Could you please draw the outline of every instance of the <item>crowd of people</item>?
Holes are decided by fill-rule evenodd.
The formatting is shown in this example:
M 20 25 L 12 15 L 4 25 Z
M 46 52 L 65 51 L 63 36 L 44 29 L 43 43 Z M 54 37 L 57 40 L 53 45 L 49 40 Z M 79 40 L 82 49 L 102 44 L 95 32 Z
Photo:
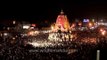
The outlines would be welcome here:
M 47 39 L 49 34 L 41 34 L 35 37 L 35 36 L 18 37 L 13 38 L 8 37 L 4 38 L 3 36 L 1 37 L 0 38 L 0 60 L 95 60 L 96 58 L 96 52 L 98 49 L 101 50 L 101 58 L 102 60 L 106 58 L 107 57 L 103 57 L 105 56 L 103 55 L 107 53 L 106 51 L 107 49 L 106 44 L 107 46 L 107 41 L 106 37 L 96 37 L 98 36 L 98 32 L 97 32 L 93 30 L 94 31 L 83 31 L 71 32 L 75 34 L 76 34 L 76 38 L 74 40 L 70 41 L 54 42 L 51 43 L 56 44 L 55 46 L 49 47 L 51 46 L 45 47 L 34 47 L 31 45 L 26 43 L 30 42 L 34 42 L 41 41 L 43 42 L 40 44 L 44 43 L 44 41 L 48 43 L 49 41 Z M 59 52 L 52 51 L 46 52 L 48 50 L 63 50 L 63 52 L 59 51 Z M 61 45 L 57 45 L 60 43 L 61 43 Z M 43 51 L 41 50 L 45 50 L 45 52 Z

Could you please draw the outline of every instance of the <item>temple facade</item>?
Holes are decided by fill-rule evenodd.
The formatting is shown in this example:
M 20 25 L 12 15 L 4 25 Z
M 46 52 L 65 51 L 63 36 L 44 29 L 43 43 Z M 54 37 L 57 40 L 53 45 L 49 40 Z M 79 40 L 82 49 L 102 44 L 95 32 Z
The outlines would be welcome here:
M 65 16 L 63 10 L 61 10 L 60 14 L 58 16 L 54 25 L 53 30 L 58 31 L 56 30 L 67 31 L 70 29 L 70 25 L 66 14 Z

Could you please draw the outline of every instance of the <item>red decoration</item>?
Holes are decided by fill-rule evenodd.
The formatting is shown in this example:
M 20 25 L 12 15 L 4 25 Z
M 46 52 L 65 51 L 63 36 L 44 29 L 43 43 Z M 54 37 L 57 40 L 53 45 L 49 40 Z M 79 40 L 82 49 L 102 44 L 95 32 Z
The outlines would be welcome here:
M 30 25 L 34 27 L 37 25 L 35 24 Z

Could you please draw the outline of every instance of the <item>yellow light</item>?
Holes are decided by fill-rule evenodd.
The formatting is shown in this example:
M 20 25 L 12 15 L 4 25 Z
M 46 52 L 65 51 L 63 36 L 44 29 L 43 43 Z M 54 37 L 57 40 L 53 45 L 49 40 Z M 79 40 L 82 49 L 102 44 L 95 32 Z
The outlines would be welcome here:
M 52 25 L 51 27 L 52 31 L 54 28 Z
M 89 27 L 93 26 L 92 25 L 92 23 L 89 23 Z
M 77 24 L 80 26 L 83 24 L 81 23 Z
M 70 37 L 72 40 L 73 36 L 73 35 L 71 35 Z
M 106 31 L 102 31 L 101 34 L 104 35 L 105 35 Z
M 13 21 L 13 24 L 17 23 L 15 22 L 17 21 Z
M 104 29 L 100 29 L 101 33 L 103 30 Z
M 14 40 L 15 40 L 15 37 L 11 38 Z
M 30 35 L 34 35 L 34 31 L 31 31 L 27 34 Z
M 71 28 L 75 27 L 75 24 L 72 24 Z

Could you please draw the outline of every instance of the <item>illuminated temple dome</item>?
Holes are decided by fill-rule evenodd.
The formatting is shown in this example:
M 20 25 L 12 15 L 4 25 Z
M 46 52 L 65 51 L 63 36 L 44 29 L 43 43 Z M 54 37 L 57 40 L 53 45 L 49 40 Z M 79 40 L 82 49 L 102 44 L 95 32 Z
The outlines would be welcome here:
M 53 29 L 55 30 L 68 31 L 70 28 L 69 22 L 66 15 L 65 16 L 63 10 L 61 10 L 61 11 L 56 20 L 56 21 L 55 25 Z

